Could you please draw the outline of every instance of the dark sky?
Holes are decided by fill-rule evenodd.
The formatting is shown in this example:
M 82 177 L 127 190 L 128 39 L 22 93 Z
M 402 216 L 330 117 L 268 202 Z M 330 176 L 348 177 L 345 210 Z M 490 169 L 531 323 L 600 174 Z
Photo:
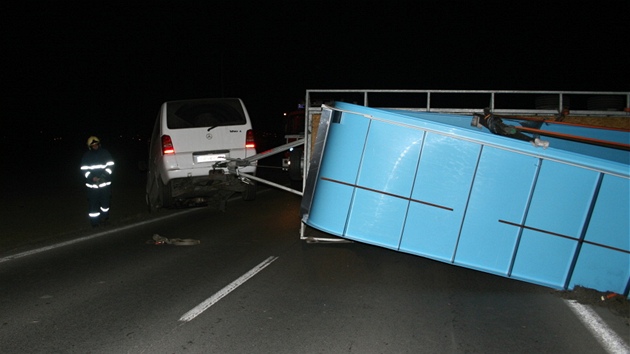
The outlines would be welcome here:
M 161 102 L 176 99 L 225 96 L 243 98 L 256 125 L 262 127 L 297 105 L 308 89 L 476 89 L 630 91 L 628 48 L 630 1 L 376 1 L 156 1 L 23 1 L 0 5 L 2 48 L 2 119 L 6 135 L 13 131 L 31 130 L 80 134 L 148 134 Z

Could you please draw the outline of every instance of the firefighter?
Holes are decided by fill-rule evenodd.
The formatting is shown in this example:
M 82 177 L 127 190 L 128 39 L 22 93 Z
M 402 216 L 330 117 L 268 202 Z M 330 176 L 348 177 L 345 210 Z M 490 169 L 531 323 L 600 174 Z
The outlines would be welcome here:
M 81 170 L 84 176 L 88 194 L 89 212 L 89 219 L 92 227 L 96 227 L 100 224 L 106 225 L 109 215 L 111 194 L 111 180 L 114 164 L 111 154 L 105 149 L 101 147 L 99 138 L 95 136 L 90 136 L 87 141 L 88 150 L 83 156 L 81 162 Z

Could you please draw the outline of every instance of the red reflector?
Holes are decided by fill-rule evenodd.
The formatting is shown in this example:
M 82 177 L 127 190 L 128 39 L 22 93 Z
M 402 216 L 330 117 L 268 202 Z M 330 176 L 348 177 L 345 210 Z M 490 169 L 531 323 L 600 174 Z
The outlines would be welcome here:
M 174 154 L 175 152 L 172 141 L 171 137 L 167 135 L 163 135 L 161 139 L 162 141 L 162 153 L 163 155 Z
M 253 130 L 247 130 L 246 135 L 246 142 L 245 147 L 248 148 L 255 148 L 256 146 L 255 147 L 254 135 Z

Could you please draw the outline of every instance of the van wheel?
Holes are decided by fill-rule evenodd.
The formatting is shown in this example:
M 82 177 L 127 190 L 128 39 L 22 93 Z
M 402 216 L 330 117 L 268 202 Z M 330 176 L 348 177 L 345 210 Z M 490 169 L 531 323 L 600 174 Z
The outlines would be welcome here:
M 255 184 L 247 184 L 244 189 L 242 193 L 242 200 L 247 201 L 252 201 L 256 199 L 257 186 L 256 185 L 254 181 L 253 183 Z
M 160 206 L 166 208 L 171 207 L 173 203 L 172 195 L 171 190 L 171 182 L 170 182 L 166 185 L 163 184 L 159 178 L 156 183 L 158 186 L 158 194 L 160 197 L 161 201 Z
M 147 211 L 150 213 L 153 213 L 157 211 L 158 210 L 157 206 L 153 203 L 151 203 L 151 199 L 149 193 L 145 194 L 145 199 L 147 207 Z
M 146 192 L 145 195 L 145 200 L 147 207 L 147 211 L 150 213 L 156 212 L 159 208 L 159 190 L 156 190 L 158 183 L 154 178 L 153 179 L 150 173 L 148 175 Z

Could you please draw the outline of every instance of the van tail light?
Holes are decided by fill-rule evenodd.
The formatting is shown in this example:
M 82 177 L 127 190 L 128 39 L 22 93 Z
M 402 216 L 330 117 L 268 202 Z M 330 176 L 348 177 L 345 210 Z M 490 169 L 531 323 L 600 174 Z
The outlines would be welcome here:
M 161 139 L 162 143 L 162 153 L 163 155 L 167 155 L 174 154 L 175 152 L 173 145 L 172 138 L 168 135 L 163 135 Z
M 256 146 L 255 147 L 254 135 L 253 130 L 249 129 L 251 130 L 247 130 L 246 134 L 246 138 L 245 147 L 248 148 L 255 148 Z

